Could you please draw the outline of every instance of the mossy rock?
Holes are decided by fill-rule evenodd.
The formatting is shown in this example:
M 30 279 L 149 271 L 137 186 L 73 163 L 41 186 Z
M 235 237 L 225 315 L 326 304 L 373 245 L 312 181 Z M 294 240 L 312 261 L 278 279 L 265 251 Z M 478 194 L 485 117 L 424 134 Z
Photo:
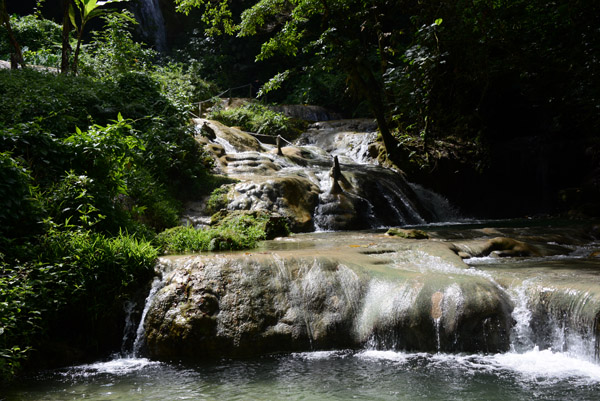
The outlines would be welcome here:
M 386 235 L 393 236 L 410 239 L 430 239 L 429 235 L 423 230 L 411 229 L 403 229 L 394 227 L 389 229 L 386 233 Z
M 232 185 L 225 185 L 215 189 L 211 194 L 207 202 L 205 210 L 207 214 L 211 214 L 218 213 L 219 210 L 226 208 L 229 202 L 228 195 L 231 189 Z
M 248 225 L 255 225 L 262 226 L 265 234 L 265 239 L 269 240 L 278 237 L 283 237 L 288 236 L 290 232 L 287 219 L 277 214 L 263 211 L 231 211 L 222 209 L 211 216 L 211 226 L 225 226 Z

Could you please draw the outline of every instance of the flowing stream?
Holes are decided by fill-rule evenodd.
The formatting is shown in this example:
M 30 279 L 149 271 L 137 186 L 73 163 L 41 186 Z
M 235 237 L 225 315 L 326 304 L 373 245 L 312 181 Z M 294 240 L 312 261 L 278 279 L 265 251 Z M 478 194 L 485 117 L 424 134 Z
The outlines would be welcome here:
M 24 379 L 3 396 L 5 400 L 144 400 L 183 399 L 204 400 L 231 399 L 276 400 L 280 399 L 315 400 L 337 399 L 392 400 L 442 399 L 447 400 L 503 400 L 510 399 L 569 400 L 597 400 L 600 389 L 600 367 L 597 356 L 596 316 L 600 299 L 599 261 L 588 256 L 599 245 L 594 242 L 572 247 L 570 255 L 507 258 L 475 257 L 466 260 L 471 268 L 462 271 L 438 258 L 417 252 L 392 254 L 374 253 L 367 256 L 376 260 L 392 259 L 394 266 L 411 265 L 413 270 L 425 274 L 431 271 L 451 276 L 464 275 L 488 280 L 508 294 L 514 305 L 511 316 L 514 321 L 510 334 L 510 348 L 505 352 L 445 352 L 440 346 L 440 329 L 444 323 L 442 316 L 465 299 L 464 289 L 455 284 L 447 285 L 430 315 L 436 328 L 436 349 L 428 352 L 406 351 L 371 336 L 362 347 L 272 354 L 259 357 L 236 359 L 222 359 L 194 362 L 160 361 L 144 358 L 139 345 L 143 324 L 137 330 L 136 351 L 104 361 L 45 372 Z M 359 324 L 367 328 L 379 316 L 392 315 L 394 308 L 409 307 L 417 298 L 415 288 L 391 284 L 376 272 L 363 300 L 354 300 Z M 325 232 L 266 242 L 260 252 L 281 255 L 287 250 L 328 253 L 333 245 L 323 240 Z M 423 227 L 442 241 L 457 237 L 470 238 L 483 229 L 436 225 Z M 371 242 L 376 234 L 363 233 L 338 233 L 332 243 L 359 243 L 360 237 Z M 146 301 L 145 311 L 164 283 L 157 279 Z M 555 306 L 541 314 L 534 298 L 542 296 L 542 304 Z M 278 262 L 282 274 L 289 274 L 282 257 Z M 322 279 L 313 271 L 313 280 Z M 306 281 L 305 286 L 318 284 Z
M 267 195 L 279 179 L 316 189 L 312 200 L 299 213 L 298 226 L 318 231 L 264 242 L 259 249 L 247 252 L 164 257 L 143 308 L 141 321 L 126 324 L 123 351 L 107 360 L 43 372 L 25 377 L 0 396 L 0 400 L 281 400 L 597 400 L 600 393 L 598 321 L 600 314 L 600 269 L 598 229 L 589 224 L 554 221 L 515 221 L 436 223 L 457 219 L 457 212 L 440 196 L 381 171 L 366 154 L 369 145 L 350 135 L 342 136 L 352 151 L 341 152 L 335 123 L 313 127 L 313 131 L 331 131 L 331 135 L 305 134 L 297 145 L 301 151 L 289 147 L 282 157 L 264 145 L 242 151 L 222 136 L 212 150 L 221 152 L 223 170 L 241 180 L 232 187 L 230 209 L 251 209 L 276 205 Z M 326 153 L 335 149 L 350 185 L 343 190 L 366 218 L 354 223 L 367 231 L 330 232 L 331 228 L 349 221 L 327 212 L 331 162 Z M 377 228 L 392 224 L 374 210 L 384 206 L 356 188 L 367 185 L 359 181 L 364 170 L 389 180 L 389 198 L 374 194 L 392 206 L 386 212 L 393 224 L 405 224 L 408 219 L 428 234 L 426 240 L 390 237 Z M 289 204 L 279 204 L 281 214 L 287 213 Z

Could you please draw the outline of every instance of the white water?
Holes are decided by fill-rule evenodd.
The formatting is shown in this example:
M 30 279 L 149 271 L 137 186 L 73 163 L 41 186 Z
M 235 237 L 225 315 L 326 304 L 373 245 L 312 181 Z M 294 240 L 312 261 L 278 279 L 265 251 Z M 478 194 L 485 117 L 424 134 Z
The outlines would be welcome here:
M 144 344 L 144 340 L 145 320 L 147 313 L 151 305 L 153 299 L 157 292 L 163 287 L 164 283 L 161 278 L 155 277 L 152 283 L 151 289 L 146 299 L 145 304 L 138 327 L 136 331 L 136 337 L 133 346 L 131 358 L 139 357 Z
M 162 12 L 159 5 L 159 0 L 141 0 L 139 4 L 139 9 L 136 13 L 140 24 L 140 27 L 144 35 L 147 35 L 158 52 L 163 52 L 167 50 L 167 45 L 165 23 Z
M 312 209 L 302 211 L 311 214 L 314 231 L 330 231 L 342 229 L 372 229 L 409 224 L 424 224 L 431 218 L 422 216 L 429 209 L 431 216 L 448 214 L 450 207 L 443 204 L 442 198 L 422 188 L 417 194 L 405 181 L 402 175 L 380 166 L 370 154 L 376 138 L 375 132 L 353 132 L 351 128 L 368 129 L 369 125 L 354 120 L 340 121 L 322 126 L 316 124 L 292 145 L 287 146 L 292 157 L 275 155 L 272 146 L 249 140 L 246 134 L 241 134 L 234 130 L 224 131 L 217 125 L 207 120 L 198 120 L 197 125 L 209 124 L 217 136 L 213 141 L 227 153 L 220 165 L 221 170 L 231 177 L 241 180 L 234 188 L 235 197 L 228 205 L 228 210 L 267 210 L 294 218 L 298 211 L 289 209 L 287 205 L 295 201 L 286 198 L 285 192 L 305 191 L 305 187 L 294 187 L 292 183 L 299 178 L 307 179 L 317 187 L 319 194 L 318 203 Z M 333 183 L 330 173 L 335 155 L 339 158 L 344 183 L 341 194 L 330 194 Z M 429 207 L 418 207 L 424 203 Z
M 562 353 L 545 350 L 541 351 L 536 347 L 532 350 L 522 353 L 510 352 L 501 354 L 485 355 L 468 355 L 411 353 L 390 351 L 368 350 L 357 353 L 353 357 L 371 360 L 383 360 L 401 364 L 405 364 L 418 359 L 427 359 L 431 365 L 442 368 L 462 369 L 473 374 L 479 372 L 483 372 L 495 374 L 509 373 L 516 374 L 519 380 L 535 383 L 544 383 L 549 384 L 563 380 L 567 380 L 579 384 L 591 384 L 600 383 L 600 365 L 570 357 Z

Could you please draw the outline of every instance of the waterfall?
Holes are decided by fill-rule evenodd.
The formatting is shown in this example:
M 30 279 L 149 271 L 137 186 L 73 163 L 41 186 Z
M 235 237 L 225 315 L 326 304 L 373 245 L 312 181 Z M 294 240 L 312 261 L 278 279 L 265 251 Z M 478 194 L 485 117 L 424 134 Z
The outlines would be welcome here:
M 528 280 L 512 291 L 517 295 L 517 306 L 513 312 L 513 318 L 515 319 L 513 347 L 517 352 L 535 349 L 549 350 L 553 352 L 559 352 L 572 357 L 584 360 L 593 361 L 598 360 L 598 340 L 596 335 L 598 302 L 593 293 L 575 288 L 564 289 L 542 285 L 532 280 Z
M 458 209 L 449 202 L 446 198 L 435 192 L 425 188 L 419 184 L 409 183 L 410 186 L 417 196 L 419 200 L 428 210 L 431 214 L 435 217 L 436 221 L 447 222 L 455 222 L 463 219 Z
M 165 23 L 161 9 L 160 10 L 159 0 L 139 0 L 134 12 L 140 25 L 139 26 L 142 33 L 151 43 L 157 51 L 162 52 L 167 51 L 167 44 Z
M 132 348 L 133 342 L 137 336 L 137 332 L 134 319 L 134 314 L 136 306 L 137 306 L 135 302 L 131 301 L 127 301 L 124 306 L 125 316 L 125 323 L 121 348 L 121 355 L 127 355 Z
M 283 147 L 281 156 L 272 146 L 264 144 L 248 133 L 210 120 L 196 119 L 197 131 L 208 130 L 214 134 L 213 139 L 199 138 L 214 155 L 220 172 L 240 181 L 232 188 L 227 210 L 263 210 L 289 218 L 292 231 L 328 231 L 362 229 L 378 229 L 392 226 L 424 224 L 450 215 L 448 201 L 442 209 L 442 198 L 424 190 L 415 190 L 399 172 L 380 166 L 377 162 L 376 125 L 367 120 L 346 120 L 316 123 L 294 143 Z
M 145 305 L 142 313 L 141 318 L 136 331 L 136 336 L 133 345 L 132 353 L 133 357 L 139 357 L 144 345 L 144 341 L 145 319 L 154 297 L 159 290 L 163 287 L 164 283 L 159 277 L 155 277 L 152 284 L 150 291 L 145 301 Z

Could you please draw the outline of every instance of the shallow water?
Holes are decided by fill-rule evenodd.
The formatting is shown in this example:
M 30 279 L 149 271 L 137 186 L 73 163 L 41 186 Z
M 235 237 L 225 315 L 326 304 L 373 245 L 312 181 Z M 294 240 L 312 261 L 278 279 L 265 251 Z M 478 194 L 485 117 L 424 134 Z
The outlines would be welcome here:
M 226 361 L 188 366 L 155 362 L 144 359 L 121 359 L 49 372 L 24 380 L 6 396 L 5 400 L 187 400 L 278 400 L 282 399 L 297 400 L 484 400 L 597 400 L 600 389 L 600 366 L 546 350 L 534 350 L 521 354 L 512 353 L 489 355 L 461 355 L 410 353 L 374 350 L 313 352 L 265 357 L 246 361 Z

